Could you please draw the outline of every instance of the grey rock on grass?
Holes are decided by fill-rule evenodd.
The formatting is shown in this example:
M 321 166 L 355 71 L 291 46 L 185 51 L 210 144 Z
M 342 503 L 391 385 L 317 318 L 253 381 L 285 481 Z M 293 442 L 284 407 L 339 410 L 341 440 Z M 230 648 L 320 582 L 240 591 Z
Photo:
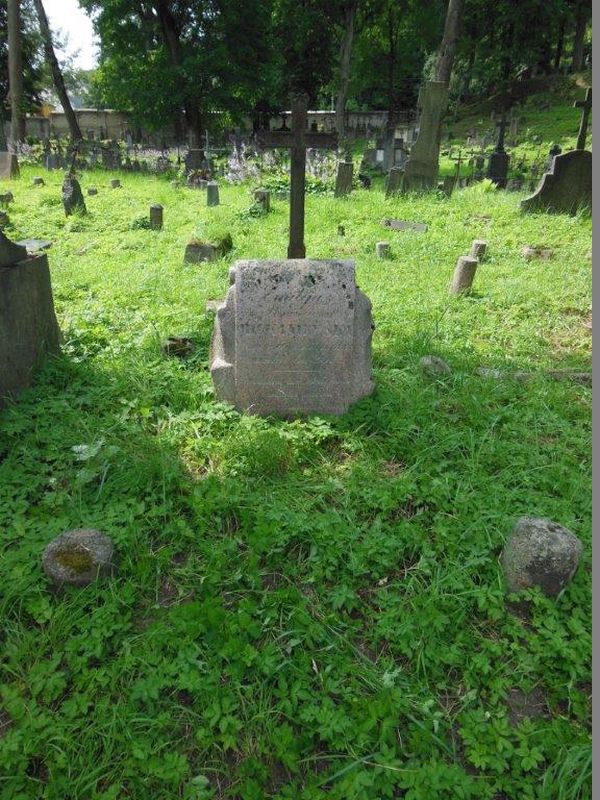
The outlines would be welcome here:
M 114 549 L 111 539 L 102 532 L 92 529 L 74 529 L 63 533 L 50 542 L 44 550 L 42 561 L 44 571 L 52 581 L 58 584 L 70 584 L 80 586 L 85 586 L 102 576 L 109 574 L 112 570 Z
M 501 555 L 501 562 L 510 592 L 517 592 L 530 587 L 537 586 L 548 596 L 555 596 L 569 583 L 577 569 L 582 551 L 582 543 L 571 531 L 550 519 L 525 516 L 519 519 Z
M 428 355 L 421 358 L 419 363 L 423 372 L 427 377 L 436 378 L 447 376 L 451 374 L 451 369 L 447 363 L 442 359 L 433 355 Z

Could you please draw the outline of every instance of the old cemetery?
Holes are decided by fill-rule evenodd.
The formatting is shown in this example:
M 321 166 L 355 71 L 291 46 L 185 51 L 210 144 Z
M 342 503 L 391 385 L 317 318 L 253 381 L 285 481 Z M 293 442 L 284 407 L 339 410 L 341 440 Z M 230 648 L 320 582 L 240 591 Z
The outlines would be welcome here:
M 430 80 L 419 91 L 420 125 L 381 141 L 372 133 L 349 140 L 309 118 L 308 99 L 297 93 L 277 126 L 181 146 L 134 152 L 132 142 L 36 143 L 7 159 L 0 190 L 0 798 L 55 800 L 326 800 L 587 800 L 591 795 L 591 221 L 587 205 L 591 134 L 586 128 L 591 98 L 578 83 L 548 100 L 549 108 L 521 105 L 520 128 L 505 108 L 500 120 L 485 102 L 443 122 L 448 86 Z

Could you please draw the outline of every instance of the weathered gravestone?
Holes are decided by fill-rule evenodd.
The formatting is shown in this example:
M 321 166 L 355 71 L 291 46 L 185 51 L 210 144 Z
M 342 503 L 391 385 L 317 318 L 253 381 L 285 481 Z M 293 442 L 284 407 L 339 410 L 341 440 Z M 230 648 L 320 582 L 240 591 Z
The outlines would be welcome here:
M 390 197 L 402 190 L 404 174 L 404 170 L 399 167 L 392 167 L 387 178 L 386 189 L 386 197 Z
M 62 188 L 62 200 L 66 216 L 69 216 L 75 212 L 85 214 L 87 211 L 80 184 L 73 176 L 66 174 Z
M 506 113 L 503 112 L 500 122 L 498 137 L 495 149 L 490 156 L 488 168 L 488 178 L 500 188 L 506 188 L 508 171 L 510 159 L 509 155 L 505 151 L 504 144 L 506 124 Z
M 19 177 L 20 173 L 18 159 L 17 155 L 6 151 L 0 151 L 0 179 L 11 179 Z
M 25 247 L 11 242 L 0 230 L 0 406 L 5 398 L 16 395 L 30 384 L 32 374 L 45 355 L 58 353 L 60 336 L 54 310 L 48 262 L 46 254 L 29 255 Z
M 575 214 L 581 208 L 592 208 L 592 153 L 584 149 L 589 113 L 592 103 L 591 88 L 586 91 L 586 100 L 574 104 L 583 109 L 576 150 L 554 156 L 549 172 L 545 173 L 533 195 L 521 201 L 521 209 L 525 212 L 544 212 Z
M 436 81 L 427 81 L 422 86 L 419 93 L 418 106 L 421 110 L 419 135 L 411 150 L 410 155 L 405 164 L 403 189 L 408 190 L 424 190 L 433 188 L 437 185 L 439 166 L 439 155 L 442 120 L 447 108 L 448 96 L 448 88 L 444 82 Z
M 371 302 L 356 286 L 354 261 L 319 261 L 308 259 L 289 259 L 278 261 L 238 261 L 230 272 L 230 287 L 225 302 L 217 311 L 211 347 L 210 366 L 217 397 L 253 414 L 290 416 L 311 413 L 344 414 L 351 404 L 372 392 L 374 388 L 371 372 L 371 343 L 372 331 Z
M 338 163 L 335 188 L 334 197 L 340 197 L 345 196 L 351 193 L 352 189 L 353 175 L 353 161 L 342 161 Z

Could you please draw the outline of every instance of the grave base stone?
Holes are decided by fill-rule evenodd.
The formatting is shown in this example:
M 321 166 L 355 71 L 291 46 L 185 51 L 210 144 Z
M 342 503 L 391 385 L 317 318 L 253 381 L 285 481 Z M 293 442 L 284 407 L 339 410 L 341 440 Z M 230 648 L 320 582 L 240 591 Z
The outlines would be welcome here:
M 374 386 L 371 374 L 371 343 L 372 331 L 371 302 L 356 286 L 354 261 L 288 259 L 279 261 L 238 261 L 230 271 L 230 287 L 225 301 L 217 310 L 210 354 L 210 369 L 218 398 L 252 414 L 292 416 L 307 414 L 344 414 L 352 403 L 373 392 Z
M 575 150 L 554 157 L 551 170 L 544 174 L 534 194 L 521 201 L 521 210 L 525 212 L 542 212 L 574 214 L 581 208 L 592 208 L 592 153 L 585 150 Z
M 46 354 L 58 354 L 60 336 L 54 309 L 48 262 L 46 254 L 30 256 L 23 246 L 12 243 L 0 231 L 0 406 L 6 397 L 15 397 L 30 384 L 33 372 Z

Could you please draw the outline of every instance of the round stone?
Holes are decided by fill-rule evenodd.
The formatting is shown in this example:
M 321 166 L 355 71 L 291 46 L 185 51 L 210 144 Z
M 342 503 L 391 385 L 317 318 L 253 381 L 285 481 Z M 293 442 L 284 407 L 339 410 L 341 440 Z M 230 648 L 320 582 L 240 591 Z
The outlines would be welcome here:
M 443 377 L 451 374 L 451 369 L 447 363 L 442 359 L 433 355 L 428 355 L 420 358 L 420 365 L 423 372 L 427 377 L 436 378 Z
M 549 519 L 524 516 L 519 519 L 501 555 L 501 562 L 510 592 L 517 592 L 530 587 L 537 586 L 548 596 L 555 596 L 569 583 L 577 569 L 582 551 L 582 543 L 572 531 Z
M 42 558 L 43 569 L 50 579 L 58 584 L 71 584 L 79 586 L 85 586 L 102 576 L 110 574 L 113 566 L 113 557 L 114 549 L 111 539 L 101 532 L 93 529 L 74 529 L 61 534 L 49 543 L 45 549 Z

